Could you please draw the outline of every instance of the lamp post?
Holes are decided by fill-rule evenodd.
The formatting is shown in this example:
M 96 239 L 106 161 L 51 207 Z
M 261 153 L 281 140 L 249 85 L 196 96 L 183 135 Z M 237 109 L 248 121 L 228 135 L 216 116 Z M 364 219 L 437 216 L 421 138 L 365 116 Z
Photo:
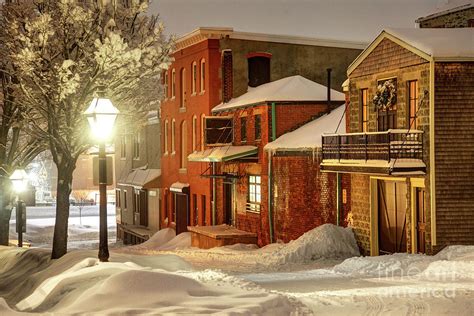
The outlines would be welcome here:
M 105 146 L 106 141 L 110 138 L 116 118 L 119 112 L 109 99 L 99 97 L 95 97 L 92 101 L 89 107 L 84 113 L 87 118 L 93 135 L 99 142 L 99 189 L 100 199 L 99 214 L 100 218 L 99 241 L 99 248 L 98 257 L 100 261 L 107 262 L 109 257 L 107 230 L 107 198 L 106 194 L 107 186 L 107 172 Z
M 20 194 L 25 191 L 28 183 L 28 178 L 27 174 L 24 169 L 16 169 L 10 177 L 10 179 L 12 182 L 13 189 L 17 195 L 16 214 L 16 228 L 18 235 L 18 247 L 23 247 L 23 233 L 26 227 L 26 210 L 25 203 L 21 199 Z

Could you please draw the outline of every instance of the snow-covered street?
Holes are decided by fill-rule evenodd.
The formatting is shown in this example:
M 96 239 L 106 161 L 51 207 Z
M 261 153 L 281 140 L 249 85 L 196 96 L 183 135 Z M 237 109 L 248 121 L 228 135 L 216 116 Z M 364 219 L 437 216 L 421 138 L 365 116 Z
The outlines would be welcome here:
M 451 246 L 434 256 L 399 254 L 376 257 L 360 257 L 351 230 L 329 225 L 324 225 L 287 244 L 273 244 L 260 249 L 245 245 L 237 245 L 204 250 L 190 247 L 189 232 L 176 236 L 171 229 L 163 229 L 144 244 L 111 249 L 110 263 L 100 263 L 96 258 L 96 250 L 73 250 L 61 259 L 50 261 L 48 250 L 36 248 L 25 250 L 14 248 L 0 248 L 0 298 L 0 311 L 2 315 L 20 312 L 49 312 L 63 314 L 86 313 L 109 314 L 138 313 L 152 314 L 173 313 L 202 314 L 216 313 L 227 314 L 258 314 L 277 315 L 300 314 L 345 315 L 350 310 L 352 315 L 470 315 L 474 307 L 474 246 Z

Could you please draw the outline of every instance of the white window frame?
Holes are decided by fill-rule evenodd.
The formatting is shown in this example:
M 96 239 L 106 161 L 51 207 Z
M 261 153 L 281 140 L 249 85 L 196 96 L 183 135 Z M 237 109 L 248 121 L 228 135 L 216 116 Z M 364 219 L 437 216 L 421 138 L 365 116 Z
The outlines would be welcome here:
M 135 160 L 139 160 L 140 158 L 140 133 L 138 132 L 134 135 L 133 150 L 133 159 Z
M 192 94 L 193 96 L 196 95 L 197 85 L 197 65 L 196 61 L 193 61 L 192 66 L 191 72 L 192 80 Z
M 201 94 L 205 93 L 205 86 L 206 72 L 205 67 L 206 61 L 205 59 L 201 59 L 200 64 L 200 92 Z
M 172 69 L 171 82 L 171 98 L 174 99 L 176 95 L 176 73 L 174 68 Z
M 197 118 L 195 114 L 192 119 L 192 150 L 193 152 L 197 150 L 197 142 L 196 144 L 197 138 Z
M 171 128 L 171 153 L 172 155 L 175 154 L 175 124 L 175 119 L 172 119 Z
M 169 124 L 168 120 L 165 120 L 164 129 L 164 155 L 167 155 L 168 153 L 168 134 Z
M 164 98 L 166 99 L 170 96 L 168 95 L 169 93 L 168 89 L 169 81 L 168 83 L 169 79 L 169 76 L 168 71 L 167 69 L 164 73 Z
M 248 191 L 247 206 L 246 210 L 250 212 L 255 212 L 259 213 L 261 208 L 261 201 L 262 197 L 261 188 L 261 176 L 259 175 L 249 175 L 248 178 Z

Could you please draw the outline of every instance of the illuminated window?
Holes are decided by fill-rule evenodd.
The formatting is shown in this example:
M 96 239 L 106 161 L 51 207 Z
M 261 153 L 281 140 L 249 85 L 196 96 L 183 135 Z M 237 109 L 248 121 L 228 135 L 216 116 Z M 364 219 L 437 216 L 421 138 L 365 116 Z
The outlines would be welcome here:
M 250 211 L 256 212 L 260 212 L 261 194 L 261 176 L 251 175 L 249 175 L 248 180 L 248 197 L 247 210 Z
M 368 89 L 361 89 L 360 96 L 360 112 L 361 126 L 362 132 L 367 132 L 368 130 Z
M 409 121 L 408 119 L 409 124 L 408 128 L 411 129 L 416 129 L 418 126 L 417 112 L 418 112 L 418 80 L 408 81 L 408 113 Z

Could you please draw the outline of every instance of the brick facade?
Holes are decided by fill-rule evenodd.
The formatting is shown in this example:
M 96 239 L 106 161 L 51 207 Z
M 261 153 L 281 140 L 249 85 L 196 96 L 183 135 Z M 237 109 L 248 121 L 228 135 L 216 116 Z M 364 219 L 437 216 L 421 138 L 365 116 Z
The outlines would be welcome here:
M 421 18 L 419 21 L 420 28 L 451 28 L 470 27 L 474 27 L 474 7 L 470 6 L 472 7 L 452 12 L 448 12 L 444 14 L 440 14 L 432 17 Z

